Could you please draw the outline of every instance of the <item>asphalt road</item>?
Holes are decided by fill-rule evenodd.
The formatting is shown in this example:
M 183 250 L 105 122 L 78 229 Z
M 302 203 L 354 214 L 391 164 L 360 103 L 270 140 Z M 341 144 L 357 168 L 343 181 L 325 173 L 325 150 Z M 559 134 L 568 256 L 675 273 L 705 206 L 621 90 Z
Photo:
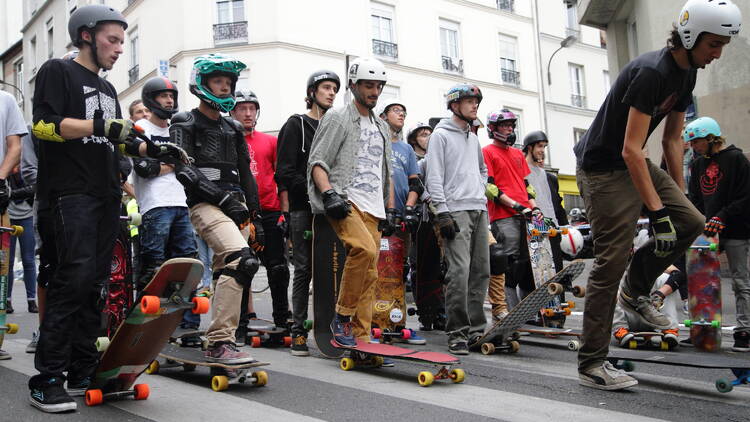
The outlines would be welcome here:
M 466 381 L 459 385 L 439 380 L 426 389 L 416 383 L 417 372 L 431 368 L 420 364 L 397 361 L 396 367 L 344 372 L 338 368 L 338 361 L 322 358 L 311 341 L 312 357 L 292 357 L 287 349 L 250 349 L 257 360 L 268 362 L 269 384 L 264 387 L 237 385 L 222 393 L 212 392 L 207 368 L 198 368 L 196 372 L 186 373 L 179 369 L 163 369 L 159 375 L 143 375 L 139 380 L 150 385 L 151 395 L 147 401 L 122 400 L 89 409 L 78 399 L 78 411 L 62 416 L 44 414 L 29 406 L 27 378 L 34 373 L 33 356 L 23 352 L 36 326 L 36 315 L 27 313 L 22 283 L 16 282 L 13 295 L 16 312 L 8 318 L 22 326 L 18 334 L 6 337 L 3 348 L 12 354 L 12 360 L 0 361 L 0 421 L 64 420 L 69 421 L 129 421 L 256 420 L 260 421 L 316 419 L 334 421 L 370 420 L 473 420 L 542 421 L 556 420 L 591 421 L 613 420 L 750 421 L 750 388 L 742 386 L 727 394 L 718 393 L 713 385 L 716 378 L 730 377 L 730 371 L 696 369 L 650 364 L 638 364 L 634 373 L 640 384 L 626 392 L 606 392 L 578 386 L 575 354 L 565 349 L 566 340 L 530 339 L 525 337 L 519 353 L 491 355 L 473 354 L 463 358 L 460 367 L 466 371 Z M 446 338 L 441 331 L 422 333 L 429 343 L 425 346 L 409 346 L 418 349 L 447 352 Z M 725 326 L 734 324 L 734 305 L 728 280 L 724 280 Z M 267 290 L 253 298 L 260 317 L 270 317 L 270 294 Z M 576 329 L 582 324 L 578 306 L 566 325 Z M 731 332 L 727 331 L 724 338 L 724 348 L 732 347 Z M 255 286 L 267 282 L 261 269 Z M 409 317 L 408 326 L 417 329 L 415 317 Z M 750 360 L 750 354 L 733 353 L 733 356 Z M 682 353 L 697 353 L 691 349 L 683 349 Z M 585 274 L 576 283 L 585 284 Z

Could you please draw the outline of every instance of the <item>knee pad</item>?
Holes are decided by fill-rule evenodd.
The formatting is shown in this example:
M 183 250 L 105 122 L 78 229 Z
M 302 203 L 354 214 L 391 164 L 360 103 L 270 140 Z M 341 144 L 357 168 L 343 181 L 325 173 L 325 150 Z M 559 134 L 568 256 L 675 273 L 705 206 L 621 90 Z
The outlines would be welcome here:
M 288 281 L 290 274 L 289 269 L 287 265 L 283 263 L 277 264 L 270 267 L 268 271 L 269 275 L 269 279 L 273 281 L 284 280 Z
M 236 268 L 233 269 L 226 267 L 220 272 L 234 278 L 237 282 L 246 287 L 250 287 L 253 278 L 259 268 L 260 262 L 256 254 L 248 246 L 239 251 L 229 254 L 225 259 L 225 264 L 228 264 L 237 260 Z
M 490 275 L 498 275 L 502 274 L 506 272 L 508 268 L 508 256 L 502 252 L 502 248 L 499 244 L 494 244 L 490 246 L 490 252 L 489 256 L 490 262 Z

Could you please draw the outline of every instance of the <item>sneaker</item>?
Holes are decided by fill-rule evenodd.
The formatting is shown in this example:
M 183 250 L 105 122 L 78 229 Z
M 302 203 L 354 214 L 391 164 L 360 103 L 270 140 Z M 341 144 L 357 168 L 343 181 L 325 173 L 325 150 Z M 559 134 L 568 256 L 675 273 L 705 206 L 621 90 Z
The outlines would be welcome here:
M 689 336 L 688 338 L 681 340 L 677 343 L 682 347 L 694 347 L 692 340 Z
M 383 360 L 381 367 L 394 367 L 395 365 L 395 361 L 392 359 L 384 357 Z
M 610 362 L 605 362 L 600 366 L 596 366 L 579 372 L 579 384 L 588 387 L 604 390 L 618 390 L 637 385 L 638 381 L 624 372 L 615 368 Z
M 467 345 L 470 349 L 474 347 L 482 336 L 477 334 L 473 334 L 469 339 Z
M 469 349 L 466 341 L 460 341 L 453 343 L 449 344 L 449 352 L 455 355 L 468 355 L 469 353 Z
M 733 332 L 735 342 L 732 348 L 733 351 L 746 352 L 750 351 L 750 332 L 746 331 Z
M 663 336 L 663 340 L 667 343 L 670 350 L 676 348 L 679 344 L 679 331 L 676 327 L 672 329 L 662 330 Z
M 658 330 L 669 329 L 671 325 L 670 321 L 664 314 L 657 310 L 653 303 L 652 298 L 644 296 L 640 296 L 634 300 L 633 298 L 628 296 L 621 289 L 619 296 L 619 302 L 621 306 L 635 316 L 636 316 L 644 323 Z
M 408 340 L 407 338 L 407 342 L 408 344 L 417 345 L 425 345 L 426 343 L 426 339 L 418 335 L 416 331 L 412 329 L 410 329 L 410 336 Z
M 330 325 L 334 340 L 339 345 L 345 347 L 356 347 L 356 342 L 352 333 L 352 324 L 349 316 L 343 316 L 337 313 Z
M 182 347 L 188 347 L 195 348 L 202 347 L 203 343 L 203 340 L 200 335 L 196 334 L 187 335 L 182 337 L 180 341 Z
M 235 344 L 239 347 L 241 347 L 245 345 L 248 338 L 247 336 L 248 328 L 245 326 L 240 325 L 235 331 Z
M 39 311 L 36 301 L 37 300 L 28 300 L 28 312 L 31 313 L 38 313 Z
M 80 380 L 76 380 L 68 379 L 66 391 L 72 397 L 81 397 L 85 395 L 85 391 L 90 387 L 91 383 L 91 377 L 85 377 Z
M 623 327 L 619 327 L 612 336 L 617 340 L 620 347 L 627 347 L 630 340 L 634 339 L 634 334 L 630 332 L 627 328 Z
M 492 315 L 492 318 L 493 322 L 498 322 L 505 318 L 508 314 L 508 312 L 506 311 L 502 311 L 500 312 Z
M 63 379 L 54 377 L 48 380 L 34 382 L 34 377 L 29 381 L 30 393 L 30 401 L 31 405 L 47 413 L 57 413 L 76 410 L 77 406 L 75 401 L 70 396 L 63 387 Z
M 222 342 L 208 348 L 205 353 L 205 360 L 209 362 L 213 362 L 225 364 L 236 364 L 251 363 L 255 361 L 249 353 L 239 351 L 233 342 Z
M 30 342 L 25 349 L 26 353 L 30 353 L 32 354 L 36 352 L 37 345 L 39 337 L 39 333 L 38 331 L 34 331 L 32 335 L 32 338 Z
M 14 313 L 14 309 L 12 305 L 11 300 L 8 299 L 6 302 L 6 312 L 7 314 L 11 314 Z
M 291 348 L 291 354 L 294 356 L 310 356 L 308 345 L 307 347 L 307 341 L 306 336 L 302 335 L 297 335 L 293 338 Z
M 8 360 L 12 358 L 10 354 L 7 352 L 1 349 L 0 350 L 0 360 Z

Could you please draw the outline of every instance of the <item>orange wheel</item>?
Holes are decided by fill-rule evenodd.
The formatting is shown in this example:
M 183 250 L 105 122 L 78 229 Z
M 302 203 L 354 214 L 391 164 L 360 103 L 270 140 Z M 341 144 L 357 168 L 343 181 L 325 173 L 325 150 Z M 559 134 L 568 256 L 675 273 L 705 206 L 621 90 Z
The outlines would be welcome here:
M 572 312 L 570 308 L 565 308 L 564 311 L 565 315 L 567 316 L 571 315 Z
M 555 311 L 553 309 L 547 308 L 545 309 L 544 310 L 544 316 L 547 317 L 552 317 L 555 315 Z
M 552 228 L 550 228 L 548 232 L 550 237 L 554 237 L 558 235 L 558 231 L 556 229 Z
M 562 228 L 561 231 L 563 235 L 567 235 L 569 232 L 568 228 Z
M 283 340 L 283 346 L 286 347 L 290 347 L 292 343 L 292 339 L 291 336 L 285 336 Z
M 532 229 L 531 232 L 531 236 L 533 236 L 535 237 L 540 235 L 540 231 L 537 229 Z
M 148 384 L 138 384 L 134 385 L 134 399 L 137 400 L 145 400 L 148 398 L 150 391 Z
M 155 314 L 159 311 L 160 307 L 160 298 L 156 296 L 145 295 L 141 300 L 141 311 L 145 314 Z
M 87 406 L 95 406 L 103 403 L 103 395 L 102 390 L 98 389 L 94 389 L 85 391 L 85 402 Z
M 251 347 L 256 348 L 262 347 L 261 346 L 261 341 L 260 337 L 254 336 L 252 337 L 251 338 Z
M 192 310 L 193 314 L 204 314 L 208 313 L 210 306 L 210 302 L 207 297 L 197 296 L 192 299 L 193 306 Z
M 575 308 L 575 302 L 571 301 L 568 301 L 567 303 L 569 308 L 571 309 Z

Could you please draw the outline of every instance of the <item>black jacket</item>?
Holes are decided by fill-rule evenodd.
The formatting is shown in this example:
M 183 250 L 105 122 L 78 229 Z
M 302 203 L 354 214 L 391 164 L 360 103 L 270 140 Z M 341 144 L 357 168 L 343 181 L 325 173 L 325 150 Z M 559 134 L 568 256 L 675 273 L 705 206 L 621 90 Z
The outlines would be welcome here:
M 311 211 L 307 189 L 307 166 L 311 144 L 318 126 L 319 121 L 311 118 L 307 115 L 295 114 L 290 117 L 280 130 L 277 145 L 277 164 L 275 176 L 275 180 L 280 190 L 284 189 L 288 191 L 290 211 Z
M 562 199 L 559 193 L 559 184 L 557 176 L 553 173 L 549 172 L 546 172 L 552 200 L 556 218 L 559 226 L 567 226 L 569 223 L 567 218 L 567 214 L 565 210 L 562 205 Z

